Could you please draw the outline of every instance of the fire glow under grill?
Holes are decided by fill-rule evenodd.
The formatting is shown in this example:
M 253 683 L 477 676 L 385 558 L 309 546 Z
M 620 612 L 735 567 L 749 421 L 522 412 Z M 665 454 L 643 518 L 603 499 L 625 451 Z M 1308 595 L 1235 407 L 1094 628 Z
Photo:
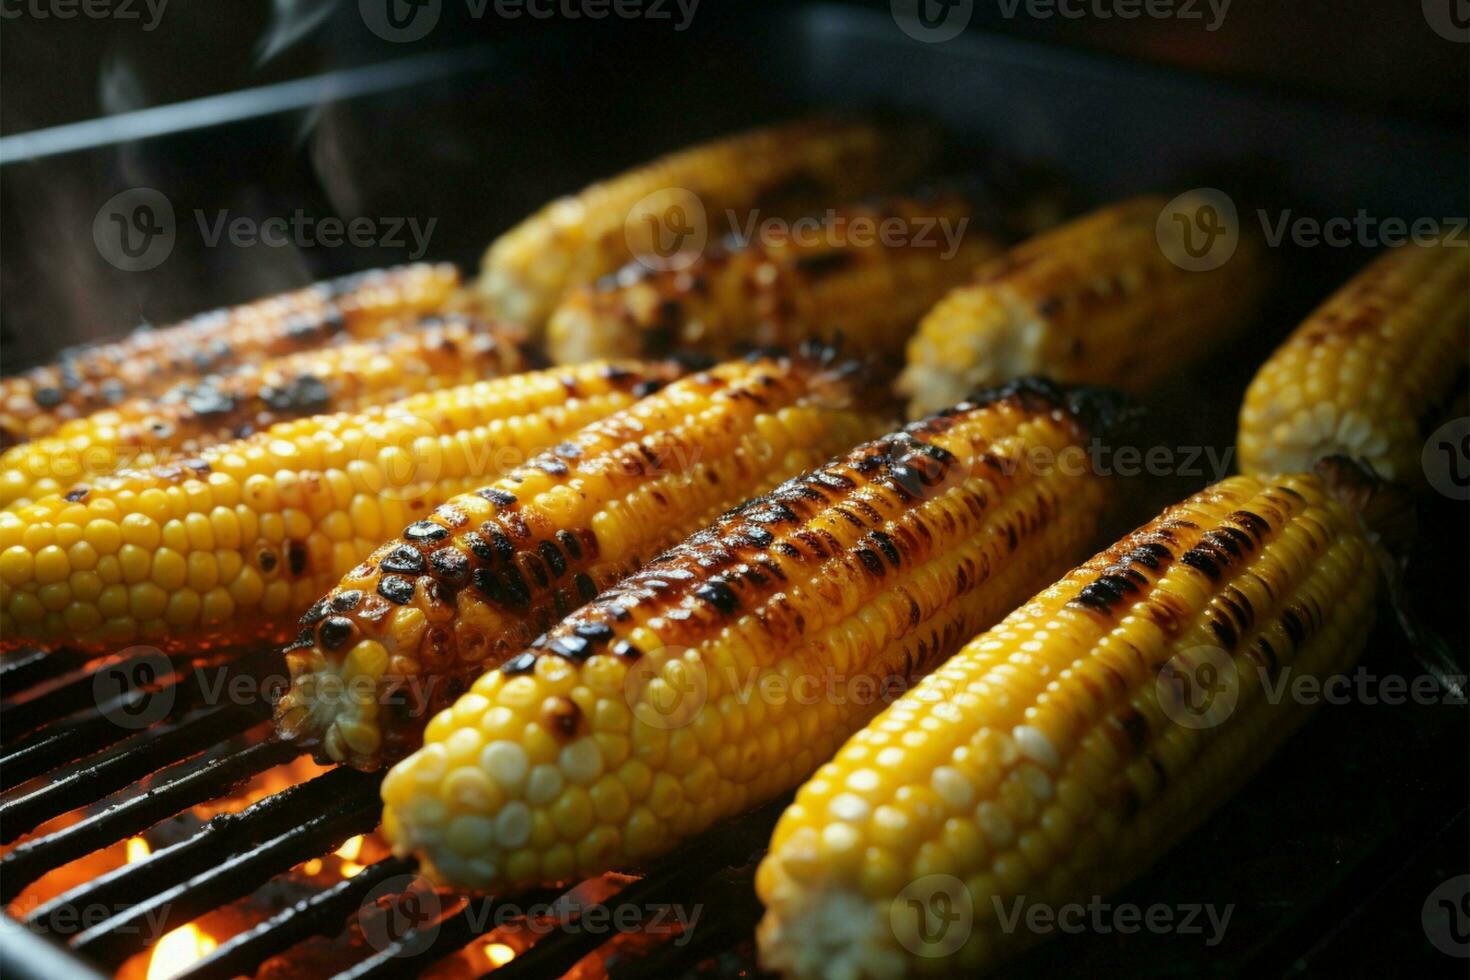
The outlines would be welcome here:
M 672 857 L 646 878 L 607 874 L 569 889 L 497 899 L 433 891 L 408 860 L 392 857 L 375 831 L 381 810 L 375 776 L 346 769 L 325 769 L 271 736 L 266 698 L 215 700 L 223 689 L 269 691 L 269 651 L 238 659 L 227 667 L 144 653 L 88 663 L 80 657 L 14 658 L 0 672 L 7 696 L 0 711 L 7 738 L 0 754 L 0 897 L 8 913 L 32 931 L 63 943 L 100 971 L 128 980 L 224 978 L 257 972 L 269 962 L 270 976 L 433 977 L 592 975 L 660 976 L 738 947 L 743 958 L 758 912 L 750 882 L 753 863 L 779 809 L 767 808 Z M 97 697 L 99 677 L 129 679 L 114 697 Z M 703 915 L 713 915 L 704 929 L 685 929 Z

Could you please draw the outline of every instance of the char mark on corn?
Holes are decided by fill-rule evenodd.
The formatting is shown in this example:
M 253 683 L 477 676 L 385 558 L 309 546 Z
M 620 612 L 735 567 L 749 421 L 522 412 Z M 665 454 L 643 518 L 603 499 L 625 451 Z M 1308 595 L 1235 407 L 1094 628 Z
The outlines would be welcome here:
M 306 614 L 300 639 L 286 652 L 293 685 L 276 709 L 282 735 L 315 746 L 323 757 L 372 770 L 417 747 L 431 713 L 451 704 L 476 676 L 517 654 L 538 634 L 648 559 L 741 501 L 891 426 L 895 407 L 872 402 L 867 376 L 825 353 L 793 356 L 753 356 L 686 377 L 619 413 L 594 423 L 486 487 L 453 498 L 379 548 Z M 579 633 L 557 639 L 555 648 L 572 653 L 591 642 Z M 337 608 L 343 594 L 369 597 L 348 609 Z
M 1376 565 L 1357 518 L 1334 499 L 1336 488 L 1313 475 L 1229 478 L 1171 509 L 1071 572 L 973 641 L 855 736 L 803 786 L 779 822 L 755 883 L 767 910 L 757 933 L 763 967 L 790 977 L 896 978 L 927 970 L 975 975 L 1014 955 L 1034 937 L 1006 926 L 998 911 L 1021 902 L 1055 908 L 1114 890 L 1156 860 L 1256 769 L 1307 714 L 1306 706 L 1266 696 L 1285 671 L 1320 678 L 1350 668 L 1373 620 Z M 952 904 L 973 909 L 973 929 L 948 945 L 914 916 L 909 900 L 930 901 L 938 888 Z
M 976 630 L 994 621 L 1072 560 L 1092 532 L 1106 492 L 1102 480 L 1085 467 L 1025 465 L 1039 451 L 1082 454 L 1086 431 L 1053 388 L 1037 383 L 961 407 L 855 449 L 739 507 L 618 583 L 491 673 L 430 722 L 424 747 L 391 770 L 384 783 L 385 826 L 400 853 L 418 852 L 439 881 L 495 891 L 563 880 L 646 861 L 710 825 L 794 787 L 882 706 L 884 690 L 934 668 Z M 765 696 L 773 684 L 786 696 Z

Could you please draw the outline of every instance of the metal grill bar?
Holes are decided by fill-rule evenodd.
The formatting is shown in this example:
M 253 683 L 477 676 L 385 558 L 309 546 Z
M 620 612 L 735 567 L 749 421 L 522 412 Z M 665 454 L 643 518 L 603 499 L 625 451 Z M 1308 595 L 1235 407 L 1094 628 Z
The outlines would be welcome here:
M 607 963 L 609 976 L 616 980 L 658 980 L 679 974 L 706 958 L 727 951 L 751 936 L 763 910 L 754 890 L 754 864 L 722 872 L 713 876 L 701 890 L 704 908 L 697 928 L 628 959 Z
M 339 770 L 319 778 L 318 784 L 339 772 L 358 779 L 358 792 L 331 785 L 333 795 L 344 794 L 345 799 L 279 834 L 274 840 L 250 841 L 247 849 L 215 865 L 222 848 L 205 846 L 202 856 L 214 865 L 184 881 L 162 891 L 80 934 L 72 944 L 75 950 L 114 970 L 128 957 L 154 945 L 164 933 L 204 913 L 250 893 L 271 878 L 312 857 L 336 848 L 349 837 L 371 831 L 377 824 L 381 811 L 374 781 L 361 782 L 366 774 Z M 187 848 L 214 827 L 212 822 L 205 832 L 177 847 Z M 300 821 L 301 804 L 288 807 Z
M 173 980 L 223 980 L 243 974 L 253 974 L 266 959 L 313 935 L 331 935 L 342 928 L 342 923 L 361 903 L 365 895 L 385 879 L 414 872 L 415 862 L 410 859 L 388 858 L 367 867 L 357 874 L 298 902 L 267 920 L 231 938 Z
M 172 780 L 167 772 L 160 775 L 157 788 L 109 808 L 54 833 L 19 846 L 0 859 L 0 903 L 10 903 L 25 886 L 51 870 L 140 831 L 191 806 L 228 793 L 250 777 L 296 757 L 300 751 L 293 745 L 265 740 L 234 754 L 217 759 L 197 770 Z M 21 831 L 10 830 L 13 837 Z
M 40 683 L 61 677 L 97 657 L 69 648 L 54 650 L 37 649 L 12 655 L 0 664 L 0 690 L 10 697 Z
M 102 798 L 157 770 L 162 761 L 181 760 L 216 744 L 231 733 L 254 726 L 265 718 L 264 706 L 226 705 L 174 727 L 142 733 L 123 751 L 79 768 L 23 796 L 0 804 L 0 822 L 21 827 L 31 827 L 76 808 L 78 798 L 85 794 L 88 802 Z
M 6 701 L 0 704 L 0 730 L 4 730 L 8 737 L 29 733 L 86 708 L 102 708 L 104 714 L 115 714 L 123 711 L 150 695 L 146 690 L 135 688 L 127 691 L 106 705 L 97 705 L 96 675 L 90 673 L 24 701 Z M 173 673 L 149 679 L 148 688 L 164 687 L 173 678 L 178 677 L 192 659 L 191 655 L 175 655 L 167 658 Z M 109 665 L 108 670 L 147 668 L 150 672 L 160 665 L 158 658 L 140 656 Z

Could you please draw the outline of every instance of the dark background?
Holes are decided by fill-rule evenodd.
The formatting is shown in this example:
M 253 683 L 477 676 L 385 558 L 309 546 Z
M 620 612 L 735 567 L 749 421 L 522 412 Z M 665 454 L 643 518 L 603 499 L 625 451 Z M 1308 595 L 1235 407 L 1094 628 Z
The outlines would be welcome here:
M 194 209 L 260 218 L 303 210 L 314 216 L 438 219 L 428 256 L 471 267 L 490 238 L 547 200 L 667 150 L 750 124 L 821 108 L 873 108 L 932 116 L 951 132 L 951 172 L 986 171 L 1000 160 L 1052 169 L 1066 181 L 1079 208 L 1142 190 L 1222 187 L 1242 209 L 1311 216 L 1443 217 L 1466 214 L 1470 183 L 1470 48 L 1432 32 L 1418 1 L 1233 2 L 1218 32 L 1197 21 L 1004 18 L 998 0 L 978 1 L 967 34 L 944 44 L 918 44 L 899 31 L 884 2 L 816 4 L 701 2 L 688 32 L 666 22 L 469 19 L 454 0 L 431 35 L 411 44 L 388 44 L 365 29 L 355 3 L 171 0 L 155 32 L 134 21 L 0 21 L 0 156 L 22 155 L 24 133 L 78 123 L 76 150 L 0 164 L 0 353 L 6 372 L 51 355 L 59 346 L 407 257 L 402 249 L 206 247 L 191 222 Z M 1213 950 L 1188 936 L 1082 936 L 1046 944 L 1013 971 L 1026 976 L 1087 970 L 1098 975 L 1465 975 L 1463 966 L 1429 947 L 1420 913 L 1430 888 L 1466 870 L 1466 709 L 1463 705 L 1329 705 L 1245 790 L 1120 899 L 1237 905 L 1225 943 Z M 1227 356 L 1177 378 L 1152 397 L 1154 437 L 1162 445 L 1228 447 L 1242 387 L 1273 343 L 1372 254 L 1368 247 L 1276 249 L 1280 288 L 1264 318 Z M 1466 507 L 1435 496 L 1428 504 L 1414 595 L 1463 661 L 1466 644 Z M 107 264 L 92 241 L 93 217 L 110 196 L 138 185 L 162 190 L 180 217 L 176 248 L 156 270 L 129 274 Z M 159 136 L 120 140 L 110 127 L 138 121 L 138 111 L 263 87 L 260 106 L 224 121 L 220 103 L 205 105 L 209 126 L 164 113 Z M 1363 661 L 1376 675 L 1421 673 L 1387 609 Z M 1183 475 L 1142 485 L 1107 538 L 1207 482 Z M 341 100 L 269 87 L 355 69 L 331 85 L 381 84 L 377 93 Z M 394 82 L 407 60 L 418 82 Z

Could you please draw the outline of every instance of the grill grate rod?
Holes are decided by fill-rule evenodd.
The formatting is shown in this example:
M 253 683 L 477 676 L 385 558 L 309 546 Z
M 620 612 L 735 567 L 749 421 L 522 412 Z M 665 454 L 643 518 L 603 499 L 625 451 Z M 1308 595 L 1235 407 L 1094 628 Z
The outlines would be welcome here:
M 201 666 L 183 677 L 178 683 L 151 693 L 132 690 L 105 706 L 96 704 L 91 710 L 45 726 L 18 744 L 8 744 L 0 754 L 0 790 L 7 790 L 67 762 L 98 753 L 137 734 L 149 720 L 136 713 L 147 698 L 169 697 L 166 713 L 157 721 L 177 721 L 195 708 L 219 705 L 225 699 L 239 697 L 229 687 L 236 676 L 252 675 L 274 666 L 273 651 L 262 651 L 247 656 L 228 666 Z M 261 696 L 231 702 L 267 707 L 263 684 L 256 683 L 255 689 Z M 159 761 L 155 756 L 154 770 L 174 759 Z M 217 675 L 212 679 L 204 675 L 211 670 Z
M 299 748 L 286 743 L 264 741 L 213 761 L 178 778 L 170 778 L 171 771 L 162 772 L 156 786 L 146 793 L 117 804 L 54 833 L 20 845 L 0 859 L 0 903 L 8 904 L 30 883 L 51 870 L 139 832 L 194 805 L 228 793 L 249 778 L 298 756 Z
M 707 882 L 699 898 L 703 906 L 698 923 L 691 931 L 627 959 L 607 962 L 607 971 L 612 980 L 658 980 L 679 975 L 705 959 L 728 951 L 750 938 L 764 910 L 754 892 L 754 864 L 718 873 Z
M 121 751 L 80 767 L 47 783 L 26 795 L 0 803 L 0 823 L 19 828 L 33 827 L 85 804 L 94 802 L 154 772 L 163 764 L 181 761 L 218 743 L 233 733 L 257 725 L 268 716 L 258 707 L 240 705 L 227 705 L 211 709 L 178 725 L 142 733 Z
M 416 865 L 411 859 L 387 858 L 365 868 L 357 874 L 299 901 L 268 919 L 224 942 L 209 954 L 196 962 L 172 980 L 225 980 L 240 975 L 252 975 L 266 959 L 289 948 L 300 941 L 314 935 L 335 935 L 342 927 L 342 923 L 361 903 L 366 894 L 382 882 L 394 876 L 412 874 Z
M 129 680 L 126 690 L 104 704 L 97 703 L 99 673 L 91 672 L 24 701 L 6 701 L 0 704 L 0 727 L 10 739 L 19 734 L 27 734 L 86 708 L 99 709 L 110 715 L 124 714 L 186 670 L 193 655 L 178 654 L 165 658 L 172 671 L 160 676 L 158 672 L 163 663 L 157 655 L 144 655 L 123 660 L 103 668 L 110 672 L 116 671 Z
M 340 769 L 301 786 L 309 789 L 314 783 L 331 792 L 313 794 L 338 801 L 326 807 L 317 799 L 297 801 L 286 807 L 294 824 L 269 840 L 250 840 L 250 846 L 221 862 L 218 857 L 224 849 L 207 844 L 198 856 L 209 862 L 206 870 L 129 907 L 125 911 L 81 933 L 72 944 L 75 951 L 115 971 L 125 959 L 155 944 L 167 931 L 245 895 L 295 865 L 340 846 L 347 838 L 374 830 L 382 813 L 375 780 L 366 774 Z M 202 833 L 176 847 L 188 848 L 215 827 L 214 821 Z M 356 779 L 328 780 L 338 772 Z M 143 868 L 145 862 L 128 868 Z M 302 813 L 313 814 L 302 820 Z
M 43 682 L 59 678 L 79 668 L 93 659 L 98 659 L 95 655 L 83 653 L 73 648 L 60 648 L 55 650 L 33 649 L 13 654 L 0 663 L 0 689 L 7 697 L 11 697 Z

